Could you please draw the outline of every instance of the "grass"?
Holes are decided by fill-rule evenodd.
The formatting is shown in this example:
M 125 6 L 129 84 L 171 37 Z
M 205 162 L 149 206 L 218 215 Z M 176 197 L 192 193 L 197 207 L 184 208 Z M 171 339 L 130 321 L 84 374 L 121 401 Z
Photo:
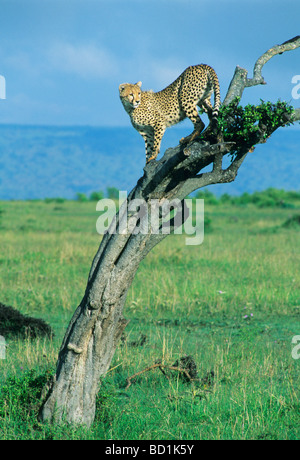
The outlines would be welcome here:
M 201 246 L 186 246 L 184 235 L 170 236 L 152 251 L 142 263 L 128 294 L 124 315 L 130 320 L 107 375 L 102 380 L 98 397 L 96 419 L 91 429 L 42 425 L 36 420 L 45 378 L 54 370 L 58 351 L 67 325 L 84 292 L 89 269 L 100 240 L 95 230 L 97 215 L 94 202 L 62 201 L 0 202 L 0 229 L 1 244 L 0 263 L 0 302 L 12 306 L 25 314 L 45 319 L 56 332 L 53 339 L 9 339 L 5 359 L 0 359 L 0 435 L 1 439 L 231 439 L 300 439 L 299 382 L 300 360 L 291 359 L 292 337 L 300 334 L 300 234 L 295 215 L 299 215 L 299 202 L 293 209 L 276 207 L 260 208 L 252 204 L 244 206 L 227 203 L 204 206 L 211 225 Z M 170 371 L 165 375 L 157 369 L 140 374 L 126 390 L 127 378 L 157 361 L 171 365 L 184 355 L 192 356 L 197 366 L 199 381 L 193 383 L 185 382 L 176 371 Z M 293 225 L 285 225 L 292 218 Z

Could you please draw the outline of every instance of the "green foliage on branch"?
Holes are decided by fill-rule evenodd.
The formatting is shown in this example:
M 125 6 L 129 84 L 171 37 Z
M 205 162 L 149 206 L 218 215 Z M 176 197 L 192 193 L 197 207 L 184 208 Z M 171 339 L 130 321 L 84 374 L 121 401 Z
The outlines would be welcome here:
M 219 113 L 218 122 L 219 127 L 223 135 L 224 141 L 236 143 L 236 149 L 231 153 L 236 154 L 240 151 L 245 149 L 245 147 L 250 149 L 258 143 L 265 142 L 268 137 L 278 128 L 292 124 L 291 116 L 294 110 L 288 103 L 280 100 L 276 103 L 261 101 L 261 105 L 255 105 L 249 104 L 243 107 L 239 104 L 239 98 L 237 98 L 227 106 L 221 106 Z

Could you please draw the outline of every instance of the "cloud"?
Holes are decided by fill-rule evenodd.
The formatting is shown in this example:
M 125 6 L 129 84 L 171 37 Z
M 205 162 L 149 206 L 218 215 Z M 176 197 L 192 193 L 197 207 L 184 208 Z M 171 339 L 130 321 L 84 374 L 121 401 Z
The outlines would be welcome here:
M 113 55 L 103 48 L 101 48 L 91 44 L 87 45 L 75 45 L 68 43 L 57 43 L 49 49 L 49 56 L 52 66 L 61 71 L 75 74 L 83 78 L 103 78 L 114 75 L 117 71 L 118 67 L 117 62 Z
M 135 58 L 135 62 L 130 62 L 130 68 L 137 69 L 136 71 L 137 78 L 142 80 L 144 89 L 152 89 L 155 91 L 159 91 L 171 83 L 184 71 L 187 66 L 183 60 L 171 57 L 164 59 L 160 59 L 155 56 L 151 56 L 148 54 L 146 58 Z
M 38 77 L 40 73 L 40 69 L 36 62 L 32 58 L 29 54 L 23 51 L 18 51 L 20 52 L 9 54 L 2 58 L 5 65 L 17 72 L 22 73 L 28 76 L 33 78 Z

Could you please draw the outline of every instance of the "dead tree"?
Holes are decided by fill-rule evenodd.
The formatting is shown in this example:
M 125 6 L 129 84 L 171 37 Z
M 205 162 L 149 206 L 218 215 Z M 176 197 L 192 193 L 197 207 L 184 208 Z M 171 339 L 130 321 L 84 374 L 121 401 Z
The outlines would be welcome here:
M 140 263 L 154 246 L 166 237 L 165 233 L 152 233 L 148 222 L 148 232 L 133 233 L 125 230 L 119 231 L 124 214 L 129 226 L 135 217 L 128 210 L 133 199 L 142 199 L 148 209 L 150 215 L 150 201 L 155 198 L 161 206 L 165 200 L 177 199 L 181 202 L 195 190 L 213 184 L 230 182 L 234 180 L 249 151 L 253 151 L 255 144 L 265 142 L 267 137 L 278 127 L 300 119 L 300 109 L 296 109 L 291 113 L 284 113 L 276 127 L 270 128 L 260 123 L 251 139 L 236 145 L 223 139 L 203 138 L 195 141 L 188 145 L 168 149 L 159 161 L 153 161 L 145 166 L 143 175 L 129 195 L 127 201 L 128 207 L 118 212 L 114 219 L 115 233 L 107 232 L 104 236 L 92 264 L 85 292 L 82 300 L 75 312 L 67 329 L 59 354 L 55 376 L 47 389 L 47 393 L 40 411 L 40 420 L 60 423 L 64 421 L 74 424 L 90 426 L 94 419 L 96 395 L 99 389 L 99 380 L 108 370 L 122 333 L 127 324 L 123 311 L 126 296 Z M 248 78 L 247 70 L 237 66 L 222 107 L 229 106 L 237 97 L 241 98 L 245 88 L 265 83 L 262 73 L 262 68 L 271 57 L 300 47 L 300 35 L 280 45 L 274 46 L 260 57 L 255 64 L 252 78 Z M 223 168 L 222 162 L 224 155 L 234 152 L 230 166 Z M 213 166 L 209 172 L 200 172 L 209 165 Z M 174 228 L 174 217 L 169 223 Z

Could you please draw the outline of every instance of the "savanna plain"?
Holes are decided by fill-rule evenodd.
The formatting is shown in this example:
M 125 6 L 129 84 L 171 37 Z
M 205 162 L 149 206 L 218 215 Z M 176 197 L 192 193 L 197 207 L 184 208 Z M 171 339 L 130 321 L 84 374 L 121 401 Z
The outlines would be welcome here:
M 44 384 L 54 371 L 60 345 L 71 317 L 83 296 L 90 267 L 101 239 L 96 230 L 97 211 L 95 201 L 70 201 L 61 199 L 0 202 L 0 303 L 14 307 L 24 314 L 45 320 L 54 330 L 53 338 L 6 336 L 6 359 L 0 359 L 0 436 L 1 440 L 16 439 L 187 440 L 218 439 L 300 439 L 300 359 L 292 359 L 293 337 L 300 334 L 300 193 L 269 190 L 264 193 L 237 199 L 224 195 L 218 199 L 208 193 L 198 195 L 205 199 L 205 238 L 200 246 L 185 245 L 185 235 L 171 235 L 153 249 L 142 263 L 128 292 L 124 315 L 129 321 L 108 371 L 100 382 L 95 421 L 91 428 L 40 424 L 37 419 Z M 155 365 L 179 367 L 185 362 L 192 363 L 193 379 L 189 379 L 184 372 Z

